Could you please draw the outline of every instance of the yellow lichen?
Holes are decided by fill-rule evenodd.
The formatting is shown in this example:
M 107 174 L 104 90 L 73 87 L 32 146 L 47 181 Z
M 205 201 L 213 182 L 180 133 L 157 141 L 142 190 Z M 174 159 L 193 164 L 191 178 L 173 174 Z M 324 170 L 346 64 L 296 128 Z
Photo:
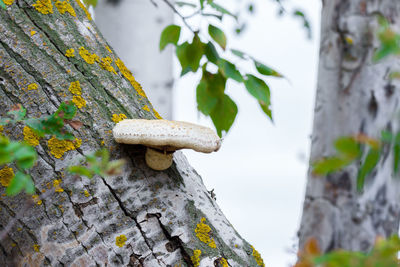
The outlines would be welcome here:
M 73 96 L 72 102 L 80 109 L 81 109 L 81 108 L 86 106 L 86 100 L 80 96 Z
M 122 235 L 116 237 L 116 244 L 118 247 L 122 247 L 126 244 L 125 243 L 127 240 L 126 236 L 122 234 Z
M 108 52 L 112 54 L 112 51 L 110 47 L 108 46 L 106 46 L 106 48 L 108 51 Z
M 77 3 L 80 7 L 85 13 L 88 19 L 91 20 L 92 20 L 92 18 L 90 14 L 83 3 L 79 0 L 76 0 Z
M 113 114 L 112 117 L 112 121 L 116 123 L 117 123 L 127 118 L 128 117 L 124 114 Z
M 80 96 L 82 92 L 81 88 L 80 83 L 79 81 L 74 81 L 76 82 L 71 82 L 69 88 L 69 90 L 72 94 Z
M 94 53 L 92 54 L 87 50 L 83 47 L 80 47 L 79 49 L 79 53 L 81 57 L 85 60 L 86 63 L 90 64 L 94 64 L 96 61 L 99 62 L 99 57 Z
M 201 217 L 201 222 L 197 224 L 195 231 L 196 235 L 200 241 L 201 241 L 205 243 L 212 248 L 216 248 L 215 240 L 210 237 L 211 227 L 206 224 L 205 223 L 206 219 L 203 217 L 202 219 Z
M 90 195 L 90 193 L 86 190 L 84 190 L 84 193 L 85 197 L 89 197 Z
M 35 146 L 39 145 L 39 137 L 30 127 L 26 126 L 23 129 L 24 141 L 31 146 Z
M 193 251 L 193 256 L 191 256 L 191 260 L 194 266 L 195 267 L 201 266 L 200 265 L 200 260 L 201 250 L 197 249 Z
M 163 119 L 155 109 L 153 107 L 153 112 L 155 115 L 157 119 Z
M 14 177 L 14 173 L 13 169 L 7 166 L 3 167 L 5 168 L 0 169 L 0 182 L 2 186 L 7 187 L 13 178 Z
M 145 107 L 144 105 L 142 109 L 146 111 L 150 112 L 150 110 L 148 106 L 149 105 L 145 105 Z
M 32 195 L 33 201 L 38 205 L 42 205 L 42 201 L 39 196 L 35 194 L 36 195 Z
M 229 267 L 227 260 L 225 258 L 221 258 L 220 261 L 220 265 L 221 263 L 222 267 Z
M 67 48 L 65 55 L 67 57 L 72 58 L 70 57 L 75 57 L 75 50 L 72 48 L 68 49 Z
M 50 151 L 50 152 L 54 157 L 59 159 L 63 156 L 65 152 L 76 149 L 76 148 L 80 147 L 82 140 L 76 138 L 75 141 L 63 140 L 59 140 L 55 137 L 52 137 L 48 142 L 48 147 Z
M 33 247 L 35 252 L 40 252 L 40 246 L 38 244 L 34 244 Z
M 261 257 L 260 253 L 252 246 L 251 247 L 253 250 L 252 254 L 256 261 L 259 266 L 265 267 L 265 265 L 262 258 Z
M 38 85 L 36 83 L 32 83 L 28 85 L 27 89 L 30 90 L 37 90 L 38 89 Z
M 113 73 L 116 74 L 116 72 L 112 65 L 110 64 L 114 61 L 109 57 L 105 57 L 101 59 L 100 64 L 100 65 L 103 69 Z
M 51 0 L 37 0 L 35 4 L 33 4 L 33 7 L 39 12 L 43 14 L 46 14 L 53 13 L 53 6 Z
M 53 181 L 53 186 L 55 190 L 55 192 L 59 192 L 60 193 L 64 191 L 63 187 L 62 189 L 60 185 L 62 183 L 61 179 L 57 179 Z
M 7 5 L 12 5 L 13 4 L 15 0 L 3 0 L 3 2 Z
M 76 17 L 76 15 L 75 11 L 71 5 L 68 1 L 56 1 L 55 5 L 60 13 L 63 14 L 66 12 L 71 13 L 69 14 L 75 17 Z
M 123 75 L 131 84 L 135 89 L 139 95 L 140 96 L 147 98 L 147 97 L 141 86 L 135 79 L 132 74 L 130 70 L 128 70 L 124 63 L 119 59 L 118 58 L 115 62 L 117 66 Z
M 32 37 L 35 33 L 36 35 L 36 31 L 32 30 L 31 30 L 30 34 Z

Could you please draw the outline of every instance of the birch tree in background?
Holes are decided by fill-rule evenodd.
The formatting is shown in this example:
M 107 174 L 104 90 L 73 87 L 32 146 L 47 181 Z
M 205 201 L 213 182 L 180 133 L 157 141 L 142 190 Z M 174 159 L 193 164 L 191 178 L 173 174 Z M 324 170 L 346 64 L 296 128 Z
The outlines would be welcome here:
M 331 156 L 343 148 L 343 143 L 337 141 L 339 137 L 350 136 L 380 138 L 382 130 L 394 134 L 399 131 L 399 81 L 389 79 L 391 73 L 400 69 L 399 58 L 390 57 L 378 62 L 373 60 L 379 44 L 375 36 L 379 28 L 378 19 L 383 16 L 393 25 L 394 29 L 399 30 L 400 2 L 391 0 L 375 1 L 356 0 L 352 1 L 335 0 L 333 1 L 323 1 L 320 58 L 310 162 L 315 162 L 322 158 Z M 393 171 L 393 157 L 398 160 L 398 154 L 391 145 L 383 145 L 379 151 L 370 150 L 363 153 L 362 160 L 354 162 L 339 172 L 333 172 L 322 178 L 309 169 L 307 186 L 302 218 L 299 233 L 301 249 L 310 238 L 315 238 L 322 252 L 332 251 L 339 248 L 360 251 L 369 251 L 378 236 L 387 237 L 398 233 L 399 227 L 400 209 L 399 200 L 400 192 L 399 181 Z M 341 164 L 342 158 L 332 158 L 332 164 Z M 363 191 L 358 193 L 361 181 L 364 185 Z M 366 177 L 364 182 L 359 178 Z
M 162 2 L 158 0 L 157 5 L 148 0 L 100 0 L 96 6 L 95 11 L 95 18 L 96 24 L 106 40 L 110 43 L 117 53 L 125 63 L 127 67 L 143 85 L 150 100 L 162 117 L 166 119 L 172 119 L 172 88 L 173 84 L 172 51 L 172 47 L 168 47 L 165 51 L 160 52 L 159 45 L 160 36 L 163 29 L 168 25 L 173 23 L 173 11 Z

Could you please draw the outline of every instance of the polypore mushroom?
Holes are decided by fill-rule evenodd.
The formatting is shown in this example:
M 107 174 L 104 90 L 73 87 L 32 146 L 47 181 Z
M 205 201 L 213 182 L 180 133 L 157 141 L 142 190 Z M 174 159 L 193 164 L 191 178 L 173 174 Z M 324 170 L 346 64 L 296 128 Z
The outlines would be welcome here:
M 126 144 L 138 144 L 146 146 L 146 150 L 145 159 L 148 166 L 155 170 L 165 170 L 171 166 L 174 152 L 180 149 L 192 149 L 199 152 L 210 153 L 219 149 L 221 144 L 221 139 L 210 128 L 186 122 L 179 121 L 157 120 L 133 119 L 125 119 L 118 123 L 113 129 L 113 135 L 116 142 Z

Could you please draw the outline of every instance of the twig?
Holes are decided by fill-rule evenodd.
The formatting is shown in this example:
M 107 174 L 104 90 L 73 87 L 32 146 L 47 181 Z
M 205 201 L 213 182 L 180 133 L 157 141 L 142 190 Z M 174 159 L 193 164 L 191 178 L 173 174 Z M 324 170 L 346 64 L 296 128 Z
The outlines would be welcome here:
M 196 33 L 196 31 L 192 29 L 192 28 L 187 22 L 184 16 L 176 9 L 172 3 L 167 0 L 161 0 L 164 2 L 173 10 L 175 14 L 176 14 L 180 17 L 187 28 L 194 33 Z

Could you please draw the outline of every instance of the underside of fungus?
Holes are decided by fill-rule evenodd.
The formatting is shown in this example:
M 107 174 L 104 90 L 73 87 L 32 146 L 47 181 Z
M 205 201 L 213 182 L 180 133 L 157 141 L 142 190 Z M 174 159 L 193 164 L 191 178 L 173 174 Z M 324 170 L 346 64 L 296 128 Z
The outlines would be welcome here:
M 132 144 L 139 144 L 147 147 L 145 158 L 148 166 L 153 169 L 158 170 L 165 170 L 171 166 L 173 157 L 173 152 L 180 149 L 192 149 L 199 152 L 210 153 L 219 149 L 221 144 L 220 138 L 210 128 L 186 122 L 162 120 L 150 120 L 138 119 L 130 120 L 126 119 L 118 123 L 113 129 L 113 134 L 114 138 L 117 143 Z

